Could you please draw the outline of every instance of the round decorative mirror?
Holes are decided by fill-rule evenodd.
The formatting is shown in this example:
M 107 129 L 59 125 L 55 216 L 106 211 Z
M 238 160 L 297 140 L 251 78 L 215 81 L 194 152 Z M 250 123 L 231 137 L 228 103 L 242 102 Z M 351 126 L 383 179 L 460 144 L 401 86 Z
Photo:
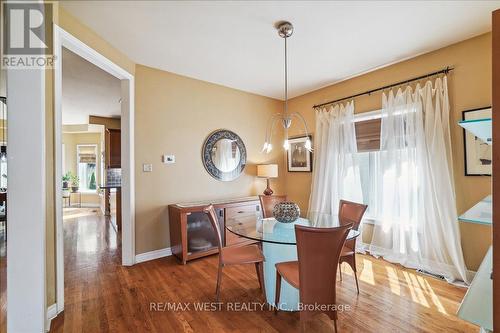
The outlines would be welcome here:
M 230 181 L 236 179 L 244 170 L 246 163 L 246 149 L 244 144 L 240 137 L 234 132 L 227 130 L 217 130 L 209 135 L 205 141 L 203 147 L 202 157 L 204 166 L 209 174 L 216 179 L 223 181 Z

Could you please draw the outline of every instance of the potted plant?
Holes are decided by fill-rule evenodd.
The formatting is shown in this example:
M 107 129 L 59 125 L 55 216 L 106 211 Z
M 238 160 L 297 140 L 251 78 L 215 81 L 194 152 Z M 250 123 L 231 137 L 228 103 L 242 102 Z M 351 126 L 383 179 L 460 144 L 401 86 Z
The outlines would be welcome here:
M 74 175 L 71 175 L 71 189 L 73 193 L 78 192 L 79 186 L 79 180 L 78 176 Z
M 62 188 L 64 189 L 68 189 L 69 187 L 69 183 L 71 180 L 71 172 L 69 171 L 64 175 L 62 177 Z

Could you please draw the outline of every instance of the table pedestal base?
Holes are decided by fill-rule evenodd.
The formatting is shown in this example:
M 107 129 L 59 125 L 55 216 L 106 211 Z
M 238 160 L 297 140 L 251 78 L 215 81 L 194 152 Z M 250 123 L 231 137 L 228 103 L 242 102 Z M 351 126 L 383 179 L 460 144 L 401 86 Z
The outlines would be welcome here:
M 265 257 L 264 270 L 264 275 L 266 291 L 266 296 L 267 302 L 271 305 L 275 304 L 276 271 L 275 264 L 281 262 L 297 260 L 297 250 L 296 245 L 289 245 L 264 242 L 262 243 L 263 253 Z M 282 278 L 281 287 L 279 310 L 287 311 L 298 311 L 299 303 L 299 291 L 283 279 Z

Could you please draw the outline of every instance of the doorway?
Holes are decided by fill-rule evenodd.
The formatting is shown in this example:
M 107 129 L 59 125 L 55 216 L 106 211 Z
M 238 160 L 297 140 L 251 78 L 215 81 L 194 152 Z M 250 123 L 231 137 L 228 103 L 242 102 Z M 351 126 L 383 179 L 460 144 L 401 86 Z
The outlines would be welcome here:
M 116 210 L 121 212 L 121 265 L 133 265 L 135 261 L 134 190 L 134 147 L 133 143 L 134 133 L 134 77 L 129 73 L 59 27 L 54 25 L 54 53 L 58 59 L 62 59 L 64 50 L 69 51 L 119 80 L 120 88 L 120 101 L 121 125 L 120 137 L 121 143 L 120 151 L 121 167 L 121 199 L 117 204 Z M 57 314 L 64 310 L 64 261 L 65 257 L 64 248 L 63 186 L 61 186 L 61 180 L 63 176 L 63 155 L 67 158 L 66 142 L 64 155 L 63 152 L 63 70 L 61 60 L 56 65 L 54 79 L 55 125 L 55 150 L 56 161 L 55 165 L 56 229 L 56 284 Z M 98 174 L 98 166 L 102 156 L 98 149 L 94 160 L 92 150 L 83 149 L 93 144 L 82 143 L 81 151 L 85 150 L 88 154 L 78 161 L 78 167 L 81 168 L 82 177 L 77 177 L 78 187 L 93 187 L 92 170 L 95 169 L 94 178 L 97 186 L 100 180 L 107 181 L 108 171 L 105 167 L 102 172 L 107 174 Z M 80 206 L 83 215 L 88 214 L 87 209 L 100 211 L 102 207 L 83 207 L 89 203 Z M 90 129 L 93 125 L 101 125 L 104 133 L 102 137 L 106 137 L 106 126 L 102 124 L 88 124 Z M 80 204 L 80 198 L 74 198 L 73 205 L 76 199 Z M 80 159 L 76 151 L 74 157 Z

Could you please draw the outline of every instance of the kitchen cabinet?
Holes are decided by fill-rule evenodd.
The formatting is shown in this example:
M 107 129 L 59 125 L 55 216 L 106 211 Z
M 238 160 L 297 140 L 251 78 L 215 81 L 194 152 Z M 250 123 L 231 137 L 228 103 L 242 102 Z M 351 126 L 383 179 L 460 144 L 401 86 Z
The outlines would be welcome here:
M 105 137 L 106 144 L 106 168 L 121 168 L 121 129 L 114 129 L 106 128 L 106 139 Z

